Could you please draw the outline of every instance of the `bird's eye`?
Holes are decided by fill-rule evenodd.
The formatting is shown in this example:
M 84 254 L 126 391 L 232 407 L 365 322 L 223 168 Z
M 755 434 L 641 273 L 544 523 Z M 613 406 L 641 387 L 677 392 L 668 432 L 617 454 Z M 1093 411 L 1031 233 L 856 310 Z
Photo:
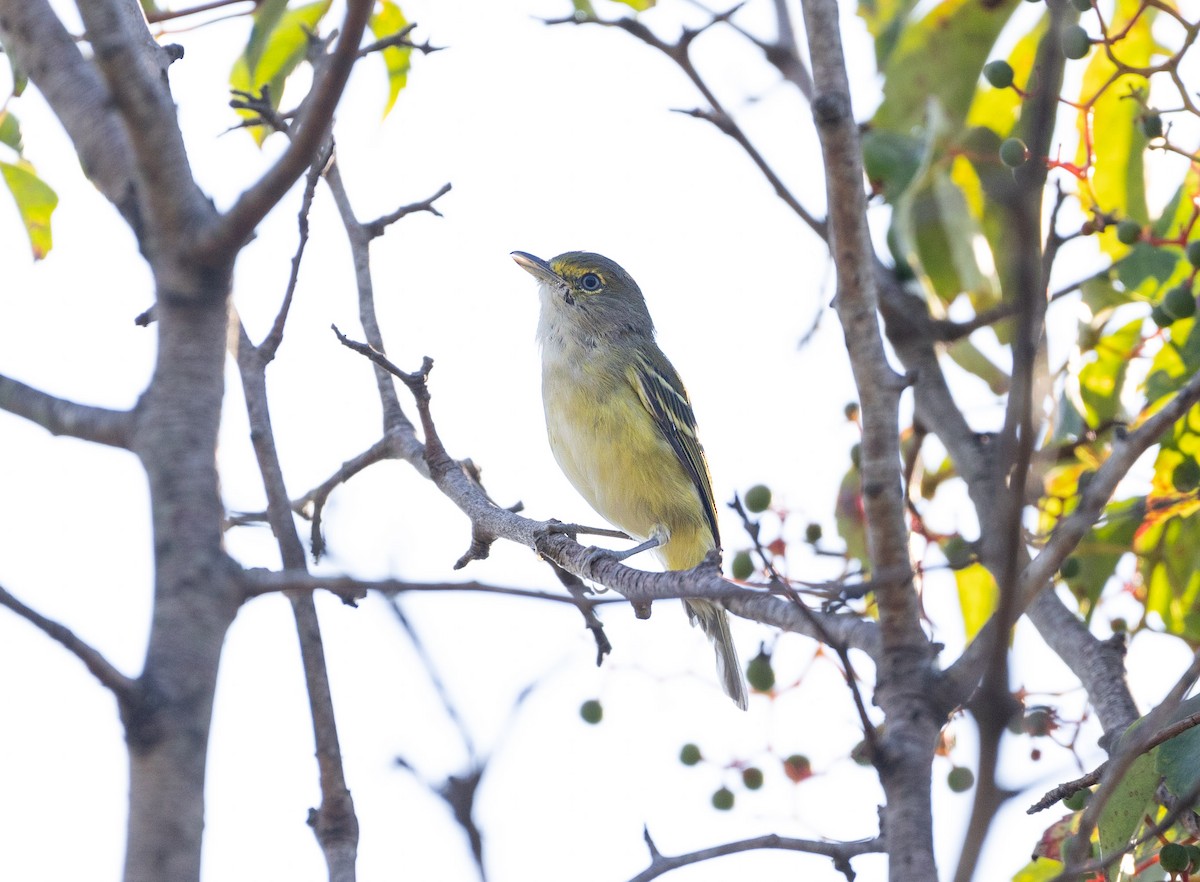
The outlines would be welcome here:
M 580 278 L 580 285 L 584 291 L 594 292 L 600 289 L 602 285 L 600 277 L 594 273 L 587 273 Z

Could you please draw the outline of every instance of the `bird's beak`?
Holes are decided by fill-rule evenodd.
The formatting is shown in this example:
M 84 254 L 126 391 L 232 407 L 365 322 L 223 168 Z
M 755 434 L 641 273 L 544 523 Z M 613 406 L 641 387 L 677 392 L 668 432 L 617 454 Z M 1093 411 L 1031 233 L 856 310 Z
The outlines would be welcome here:
M 516 263 L 541 282 L 561 286 L 563 281 L 553 270 L 548 262 L 529 253 L 514 250 L 511 255 Z

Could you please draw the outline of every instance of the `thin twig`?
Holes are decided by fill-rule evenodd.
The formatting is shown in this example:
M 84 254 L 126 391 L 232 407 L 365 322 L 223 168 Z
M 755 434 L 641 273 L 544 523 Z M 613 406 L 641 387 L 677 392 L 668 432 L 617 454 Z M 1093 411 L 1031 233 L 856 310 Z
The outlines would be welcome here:
M 123 674 L 111 664 L 103 654 L 80 638 L 67 627 L 42 615 L 21 602 L 0 585 L 0 604 L 28 621 L 77 657 L 104 687 L 109 689 L 123 705 L 132 702 L 138 694 L 137 682 Z
M 790 838 L 771 834 L 733 842 L 675 856 L 665 856 L 655 847 L 647 829 L 644 836 L 651 853 L 651 865 L 645 870 L 631 878 L 630 882 L 648 882 L 678 868 L 729 855 L 748 851 L 766 849 L 790 850 L 828 857 L 832 859 L 835 867 L 846 876 L 847 880 L 853 880 L 855 875 L 850 865 L 850 859 L 863 854 L 878 853 L 885 851 L 885 841 L 880 837 L 852 842 L 835 842 Z

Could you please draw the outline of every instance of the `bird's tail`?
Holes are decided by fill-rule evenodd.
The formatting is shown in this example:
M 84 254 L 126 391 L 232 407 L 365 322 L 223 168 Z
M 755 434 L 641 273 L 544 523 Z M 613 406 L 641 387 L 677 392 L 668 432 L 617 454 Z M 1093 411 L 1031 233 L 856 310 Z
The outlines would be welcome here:
M 747 707 L 747 694 L 741 666 L 733 643 L 726 611 L 715 602 L 699 599 L 688 599 L 684 601 L 692 624 L 698 624 L 713 644 L 716 653 L 717 669 L 725 693 L 744 711 Z

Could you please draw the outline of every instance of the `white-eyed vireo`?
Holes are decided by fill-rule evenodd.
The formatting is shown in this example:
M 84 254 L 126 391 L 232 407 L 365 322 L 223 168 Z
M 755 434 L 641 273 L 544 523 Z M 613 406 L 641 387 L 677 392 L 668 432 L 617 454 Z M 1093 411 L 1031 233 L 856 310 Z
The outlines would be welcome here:
M 588 252 L 567 252 L 547 261 L 523 252 L 513 252 L 514 260 L 540 282 L 541 312 L 537 336 L 542 348 L 542 390 L 550 447 L 567 478 L 595 510 L 620 529 L 651 547 L 669 570 L 688 569 L 700 563 L 707 553 L 720 546 L 716 514 L 708 467 L 697 437 L 694 413 L 680 377 L 654 340 L 655 330 L 640 289 L 627 272 L 610 259 Z M 724 691 L 744 710 L 747 701 L 743 678 L 724 609 L 709 600 L 688 599 L 684 601 L 692 623 L 698 622 L 714 645 Z

